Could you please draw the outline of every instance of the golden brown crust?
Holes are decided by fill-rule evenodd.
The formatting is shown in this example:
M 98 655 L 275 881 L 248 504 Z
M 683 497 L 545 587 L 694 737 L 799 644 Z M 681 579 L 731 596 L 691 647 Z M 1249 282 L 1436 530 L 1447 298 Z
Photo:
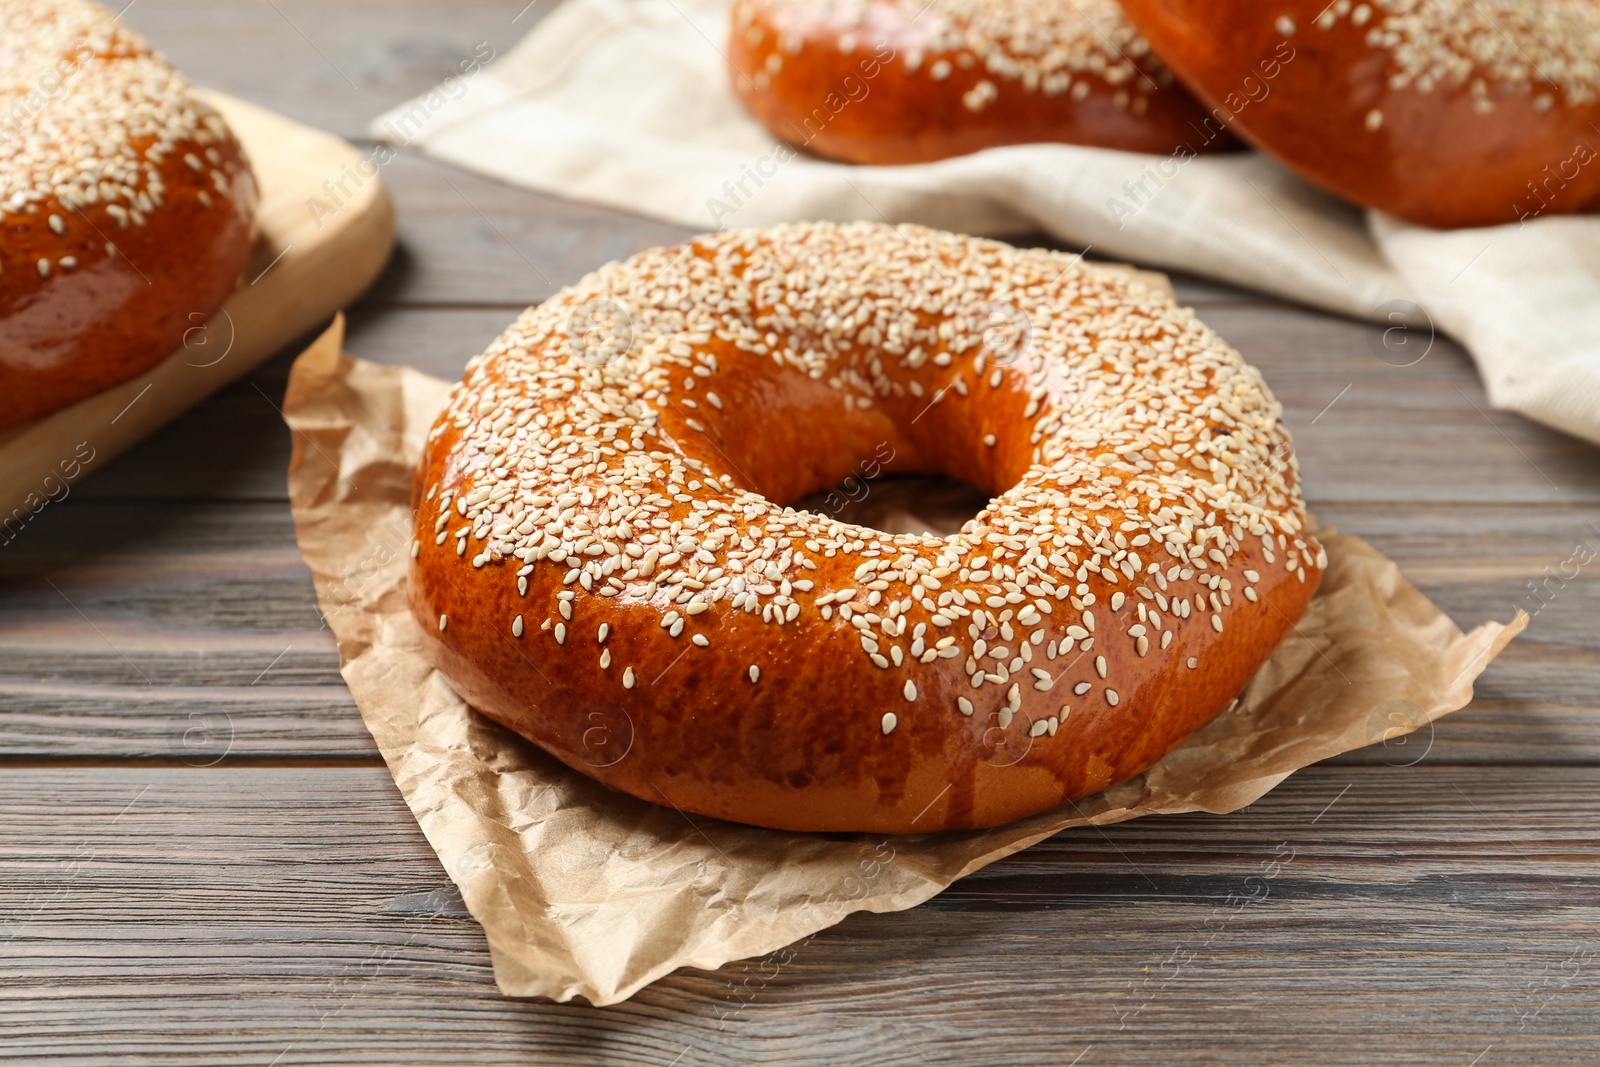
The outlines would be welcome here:
M 896 164 L 925 162 L 1018 143 L 1059 142 L 1149 153 L 1198 152 L 1237 147 L 1237 142 L 1216 124 L 1206 124 L 1204 112 L 1125 22 L 1115 0 L 803 0 L 738 0 L 733 7 L 728 51 L 734 90 L 764 126 L 788 144 L 855 164 Z
M 429 439 L 415 485 L 417 534 L 408 594 L 439 668 L 467 701 L 581 771 L 638 797 L 705 815 L 788 829 L 905 832 L 994 825 L 1047 809 L 1136 774 L 1228 705 L 1300 614 L 1320 579 L 1322 550 L 1307 536 L 1287 437 L 1259 374 L 1167 297 L 1062 256 L 909 227 L 805 225 L 710 236 L 607 268 L 527 314 L 471 366 Z M 997 496 L 954 537 L 885 534 L 779 506 L 855 472 L 948 472 Z
M 1600 198 L 1600 133 L 1600 6 L 1592 0 L 1341 0 L 1336 4 L 1315 0 L 1221 0 L 1123 0 L 1128 15 L 1190 88 L 1219 111 L 1241 138 L 1269 153 L 1310 180 L 1353 201 L 1423 225 L 1445 227 L 1494 225 L 1586 208 Z
M 77 0 L 0 0 L 0 269 L 0 428 L 29 420 L 133 377 L 175 352 L 188 331 L 205 322 L 230 294 L 248 256 L 256 196 L 254 180 L 239 144 L 214 111 L 193 97 L 186 82 L 102 7 Z

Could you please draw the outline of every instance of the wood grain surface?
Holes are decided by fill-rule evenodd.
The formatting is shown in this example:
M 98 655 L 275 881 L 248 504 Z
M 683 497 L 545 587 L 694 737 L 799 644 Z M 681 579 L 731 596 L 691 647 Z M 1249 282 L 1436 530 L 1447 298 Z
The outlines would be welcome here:
M 912 912 L 853 917 L 777 959 L 677 973 L 614 1009 L 513 1001 L 495 992 L 486 946 L 383 769 L 345 688 L 294 542 L 284 489 L 289 440 L 278 414 L 290 353 L 262 366 L 79 485 L 0 551 L 0 1063 L 189 1064 L 978 1064 L 1595 1064 L 1600 1055 L 1600 626 L 1600 545 L 1600 451 L 1489 407 L 1466 354 L 1442 336 L 1410 367 L 1377 329 L 1181 276 L 1178 294 L 1262 369 L 1285 406 L 1318 520 L 1369 539 L 1462 626 L 1528 609 L 1533 624 L 1482 677 L 1475 702 L 1423 735 L 1347 755 L 1301 773 L 1243 813 L 1159 818 L 1066 833 L 969 878 Z M 522 192 L 405 153 L 382 170 L 399 209 L 400 248 L 381 281 L 350 317 L 353 354 L 452 376 L 523 307 L 609 260 L 686 236 L 670 226 Z M 124 16 L 199 81 L 357 140 L 371 116 L 428 86 L 481 42 L 507 49 L 556 1 L 142 0 Z

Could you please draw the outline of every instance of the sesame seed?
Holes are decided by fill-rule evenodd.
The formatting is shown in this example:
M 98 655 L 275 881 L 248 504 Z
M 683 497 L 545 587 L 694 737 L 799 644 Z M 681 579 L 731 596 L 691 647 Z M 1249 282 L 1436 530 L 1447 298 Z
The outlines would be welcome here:
M 973 715 L 974 707 L 971 701 L 965 697 L 958 697 L 957 702 L 958 708 L 961 714 L 965 716 Z
M 442 632 L 446 629 L 448 620 L 446 614 L 440 614 L 438 621 L 438 630 Z
M 907 701 L 914 702 L 917 698 L 917 689 L 915 684 L 912 680 L 907 680 L 904 686 L 903 691 L 904 696 Z
M 1113 707 L 1118 705 L 1120 699 L 1116 691 L 1108 688 L 1105 692 L 1105 697 L 1108 704 Z
M 633 667 L 629 666 L 624 671 L 622 681 L 625 689 L 633 689 L 635 682 L 635 675 Z
M 886 736 L 894 731 L 898 723 L 898 719 L 894 712 L 887 712 L 882 716 L 881 723 L 881 731 Z
M 754 684 L 759 682 L 760 674 L 760 670 L 759 666 L 753 664 L 749 666 L 748 673 L 749 680 Z
M 519 614 L 514 618 L 511 629 L 514 637 L 520 638 L 523 634 L 524 630 L 524 621 L 523 616 Z
M 998 90 L 992 81 L 985 79 L 980 81 L 962 96 L 964 108 L 975 112 L 980 111 L 998 98 Z

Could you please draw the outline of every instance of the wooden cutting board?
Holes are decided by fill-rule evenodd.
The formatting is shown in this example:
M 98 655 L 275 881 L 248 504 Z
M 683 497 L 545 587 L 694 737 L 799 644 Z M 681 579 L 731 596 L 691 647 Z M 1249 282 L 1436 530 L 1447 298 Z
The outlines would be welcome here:
M 145 374 L 32 422 L 0 431 L 0 546 L 15 537 L 50 502 L 64 499 L 86 475 L 215 391 L 251 369 L 355 299 L 378 276 L 394 243 L 394 211 L 371 157 L 338 138 L 225 95 L 207 91 L 205 96 L 224 116 L 246 149 L 260 185 L 257 244 L 238 288 L 209 323 L 196 323 L 177 352 Z

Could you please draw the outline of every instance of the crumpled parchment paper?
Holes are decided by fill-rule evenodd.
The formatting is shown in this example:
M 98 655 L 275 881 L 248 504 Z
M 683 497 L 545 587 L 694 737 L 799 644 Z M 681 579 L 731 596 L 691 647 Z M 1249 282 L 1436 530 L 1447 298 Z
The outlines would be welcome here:
M 907 836 L 802 834 L 720 822 L 634 799 L 600 785 L 472 711 L 433 668 L 405 602 L 412 471 L 451 385 L 418 372 L 345 358 L 340 319 L 297 360 L 283 408 L 295 439 L 288 483 L 299 542 L 339 649 L 343 675 L 408 805 L 487 937 L 499 988 L 508 995 L 615 1004 L 679 967 L 714 968 L 795 942 L 860 910 L 887 912 L 914 907 L 965 875 L 1071 826 L 1113 823 L 1155 813 L 1229 812 L 1252 803 L 1296 770 L 1329 756 L 1400 736 L 1467 704 L 1475 677 L 1528 622 L 1521 612 L 1508 626 L 1488 621 L 1466 635 L 1401 576 L 1396 566 L 1358 538 L 1324 531 L 1330 566 L 1308 611 L 1231 709 L 1140 776 L 1081 801 L 998 829 Z M 954 530 L 972 513 L 908 516 L 888 485 L 874 491 L 875 525 Z

